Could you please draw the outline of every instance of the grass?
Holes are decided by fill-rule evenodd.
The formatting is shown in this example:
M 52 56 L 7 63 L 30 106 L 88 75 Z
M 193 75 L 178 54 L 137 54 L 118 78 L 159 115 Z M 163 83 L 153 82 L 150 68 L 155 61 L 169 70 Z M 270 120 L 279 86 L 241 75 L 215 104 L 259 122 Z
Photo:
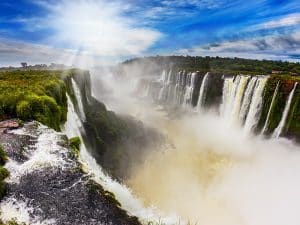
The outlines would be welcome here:
M 0 120 L 12 118 L 18 118 L 25 121 L 32 120 L 36 120 L 56 130 L 60 131 L 60 124 L 66 121 L 67 111 L 66 87 L 62 77 L 63 71 L 24 71 L 19 70 L 13 71 L 0 72 Z M 64 72 L 67 73 L 71 72 Z

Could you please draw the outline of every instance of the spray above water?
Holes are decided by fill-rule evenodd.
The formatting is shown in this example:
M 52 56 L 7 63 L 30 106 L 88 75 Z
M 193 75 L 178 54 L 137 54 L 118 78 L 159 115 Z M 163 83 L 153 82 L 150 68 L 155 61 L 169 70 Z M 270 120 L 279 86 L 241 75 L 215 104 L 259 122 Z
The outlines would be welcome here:
M 245 135 L 245 132 L 251 132 L 257 125 L 261 111 L 263 92 L 269 77 L 265 76 L 243 76 L 235 77 L 224 77 L 223 101 L 221 115 L 210 112 L 190 113 L 188 109 L 183 116 L 174 120 L 164 116 L 158 117 L 150 125 L 166 135 L 172 145 L 161 152 L 150 152 L 143 164 L 135 167 L 126 183 L 143 202 L 147 206 L 155 206 L 164 214 L 175 213 L 184 220 L 202 225 L 259 225 L 263 224 L 278 225 L 287 224 L 296 225 L 300 219 L 298 212 L 300 199 L 297 194 L 300 187 L 296 174 L 300 173 L 299 159 L 300 161 L 299 147 L 286 139 L 268 140 L 250 135 Z M 241 124 L 243 120 L 246 126 L 228 126 L 228 122 L 224 115 L 232 116 L 234 113 Z M 176 75 L 176 83 L 183 86 L 181 78 L 183 73 Z M 167 83 L 167 73 L 163 72 L 162 80 Z M 150 113 L 156 105 L 146 105 Z M 186 85 L 190 87 L 189 80 Z
M 100 165 L 96 161 L 88 151 L 87 147 L 84 143 L 82 135 L 85 131 L 82 123 L 79 117 L 76 112 L 73 103 L 68 95 L 68 110 L 67 121 L 64 126 L 63 131 L 69 138 L 77 136 L 82 140 L 80 151 L 79 159 L 83 167 L 83 170 L 90 175 L 91 175 L 93 180 L 102 185 L 104 189 L 111 192 L 115 195 L 117 200 L 121 203 L 123 209 L 127 210 L 130 214 L 139 217 L 139 219 L 145 223 L 151 221 L 155 222 L 162 221 L 166 224 L 176 224 L 180 219 L 175 215 L 166 217 L 161 214 L 153 208 L 145 208 L 141 202 L 136 198 L 134 196 L 130 189 L 110 177 L 105 173 Z M 80 105 L 80 100 L 79 102 L 77 98 L 77 100 Z
M 300 219 L 298 212 L 300 199 L 298 192 L 300 185 L 297 177 L 300 170 L 299 162 L 300 158 L 299 147 L 286 140 L 265 140 L 259 137 L 250 137 L 243 135 L 241 128 L 237 129 L 229 128 L 223 119 L 214 115 L 201 114 L 201 115 L 176 121 L 166 121 L 165 126 L 159 128 L 165 130 L 174 147 L 163 152 L 149 155 L 143 166 L 139 167 L 133 172 L 128 184 L 144 201 L 148 205 L 155 205 L 165 213 L 175 212 L 183 218 L 197 224 L 224 225 L 258 225 L 265 224 L 280 225 L 286 223 L 296 225 Z

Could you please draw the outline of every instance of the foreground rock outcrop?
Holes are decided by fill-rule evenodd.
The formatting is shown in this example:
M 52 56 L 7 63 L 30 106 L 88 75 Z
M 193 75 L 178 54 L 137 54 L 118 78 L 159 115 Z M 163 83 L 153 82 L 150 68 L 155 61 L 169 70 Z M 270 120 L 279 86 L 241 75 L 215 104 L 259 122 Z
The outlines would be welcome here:
M 122 224 L 131 225 L 140 224 L 137 218 L 130 216 L 122 209 L 112 193 L 106 191 L 98 184 L 91 180 L 91 177 L 83 172 L 80 164 L 69 146 L 69 142 L 66 136 L 46 127 L 37 122 L 27 122 L 21 128 L 17 121 L 8 121 L 0 123 L 3 125 L 0 135 L 0 143 L 4 148 L 9 158 L 6 167 L 10 173 L 10 177 L 7 180 L 8 189 L 7 194 L 1 202 L 0 206 L 1 210 L 1 218 L 4 222 L 15 218 L 18 223 L 33 224 L 70 224 L 74 225 L 91 224 Z

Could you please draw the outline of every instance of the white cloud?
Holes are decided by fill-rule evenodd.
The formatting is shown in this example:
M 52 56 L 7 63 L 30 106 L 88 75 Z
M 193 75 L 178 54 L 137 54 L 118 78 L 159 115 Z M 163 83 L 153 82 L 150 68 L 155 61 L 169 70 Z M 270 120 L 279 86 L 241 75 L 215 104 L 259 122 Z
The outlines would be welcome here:
M 55 37 L 49 39 L 56 44 L 68 44 L 76 48 L 83 49 L 100 56 L 127 56 L 140 54 L 147 50 L 152 44 L 160 38 L 162 34 L 155 30 L 145 27 L 139 26 L 139 21 L 125 17 L 122 13 L 124 12 L 121 4 L 105 0 L 95 1 L 96 0 L 84 1 L 80 0 L 72 1 L 63 0 L 51 8 L 48 7 L 50 14 L 44 24 L 55 31 Z
M 256 26 L 255 27 L 259 29 L 264 28 L 262 29 L 267 29 L 283 27 L 291 26 L 300 25 L 300 13 L 296 13 L 294 14 L 290 14 L 286 16 L 279 19 L 270 21 L 260 24 Z
M 299 61 L 299 59 L 295 59 L 291 56 L 296 55 L 300 55 L 300 32 L 295 32 L 290 35 L 268 36 L 256 39 L 246 40 L 227 41 L 206 46 L 197 46 L 187 49 L 181 49 L 175 52 L 175 54 L 188 55 L 202 55 L 230 57 L 239 57 L 246 58 L 265 59 L 280 60 Z

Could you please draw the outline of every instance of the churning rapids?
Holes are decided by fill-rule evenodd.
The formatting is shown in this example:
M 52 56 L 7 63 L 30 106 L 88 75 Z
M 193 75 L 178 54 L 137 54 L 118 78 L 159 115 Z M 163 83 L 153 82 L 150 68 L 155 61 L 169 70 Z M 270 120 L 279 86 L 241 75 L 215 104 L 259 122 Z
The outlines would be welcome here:
M 155 80 L 160 84 L 159 89 L 153 89 L 152 83 L 148 83 L 141 88 L 137 77 L 120 82 L 115 80 L 115 76 L 106 71 L 107 76 L 101 80 L 110 92 L 105 95 L 97 88 L 100 81 L 95 71 L 92 77 L 93 96 L 102 101 L 111 109 L 117 112 L 129 114 L 144 122 L 145 124 L 154 128 L 167 137 L 168 143 L 162 147 L 161 151 L 149 151 L 143 162 L 133 166 L 129 178 L 122 184 L 109 177 L 91 155 L 87 146 L 82 142 L 79 160 L 88 176 L 114 194 L 123 207 L 130 215 L 137 216 L 142 223 L 147 224 L 151 222 L 158 224 L 181 224 L 194 223 L 200 225 L 298 225 L 300 221 L 300 179 L 300 148 L 290 140 L 280 137 L 284 127 L 297 83 L 289 94 L 281 120 L 270 138 L 263 137 L 268 125 L 268 115 L 263 128 L 258 134 L 253 134 L 260 116 L 262 104 L 262 95 L 268 76 L 250 76 L 224 77 L 224 85 L 222 91 L 222 101 L 217 108 L 205 109 L 204 105 L 209 83 L 209 73 L 205 74 L 199 87 L 195 88 L 196 74 L 190 74 L 183 79 L 181 73 L 171 78 L 172 72 L 165 72 Z M 22 178 L 38 169 L 44 169 L 50 166 L 63 171 L 73 168 L 74 162 L 68 160 L 66 149 L 59 145 L 59 139 L 63 134 L 55 132 L 39 124 L 41 130 L 33 136 L 32 150 L 28 150 L 27 160 L 10 159 L 6 166 L 12 174 L 9 184 L 16 187 Z M 19 221 L 29 224 L 57 224 L 57 219 L 62 224 L 66 224 L 63 217 L 55 217 L 59 212 L 49 212 L 50 217 L 44 218 L 42 211 L 50 209 L 42 205 L 32 205 L 29 196 L 8 195 L 0 205 L 3 214 L 2 219 L 6 220 L 17 217 Z M 82 140 L 85 133 L 83 123 L 85 119 L 80 90 L 75 81 L 71 80 L 80 113 L 75 110 L 70 97 L 68 95 L 68 110 L 67 121 L 61 130 L 70 138 L 78 135 Z M 85 181 L 86 177 L 76 177 L 68 190 Z M 196 88 L 199 98 L 193 101 Z M 13 131 L 26 134 L 26 129 Z M 168 104 L 177 106 L 166 109 Z M 277 96 L 277 87 L 273 95 Z M 88 224 L 97 224 L 95 220 Z M 56 140 L 54 144 L 49 139 Z M 178 110 L 177 114 L 172 110 Z

